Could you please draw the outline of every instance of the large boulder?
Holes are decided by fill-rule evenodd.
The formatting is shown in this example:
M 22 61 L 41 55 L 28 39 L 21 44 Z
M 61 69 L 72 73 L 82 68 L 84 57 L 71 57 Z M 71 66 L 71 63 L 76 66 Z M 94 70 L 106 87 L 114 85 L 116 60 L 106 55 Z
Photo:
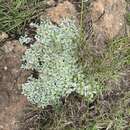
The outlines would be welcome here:
M 111 40 L 117 36 L 121 36 L 125 35 L 126 31 L 125 20 L 124 16 L 126 13 L 126 4 L 125 0 L 96 0 L 92 2 L 91 5 L 89 13 L 86 18 L 86 27 L 87 37 L 92 46 L 95 48 L 96 53 L 101 53 L 105 46 L 105 42 Z

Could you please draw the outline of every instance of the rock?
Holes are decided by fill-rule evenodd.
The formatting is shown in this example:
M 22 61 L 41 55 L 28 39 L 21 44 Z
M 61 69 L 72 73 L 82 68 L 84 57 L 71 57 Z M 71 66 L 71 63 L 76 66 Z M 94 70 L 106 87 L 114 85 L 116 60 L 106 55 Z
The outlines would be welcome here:
M 22 95 L 21 94 L 21 87 L 22 83 L 25 83 L 30 74 L 30 72 L 25 70 L 22 70 L 21 67 L 22 62 L 21 59 L 22 56 L 25 51 L 25 47 L 20 44 L 17 40 L 13 40 L 11 41 L 7 41 L 2 48 L 5 52 L 5 53 L 0 59 L 0 130 L 18 130 L 18 129 L 21 124 L 20 125 L 20 120 L 18 119 L 18 115 L 22 117 L 23 113 L 23 111 L 29 103 L 26 98 Z
M 25 52 L 26 48 L 26 47 L 20 44 L 18 40 L 11 40 L 13 41 L 9 41 L 5 42 L 4 46 L 2 48 L 5 53 L 13 52 L 18 55 L 21 54 L 23 54 Z
M 94 2 L 93 3 L 91 10 L 91 14 L 94 30 L 98 32 L 104 32 L 106 36 L 107 39 L 112 39 L 119 34 L 121 33 L 119 32 L 124 32 L 124 28 L 125 22 L 124 16 L 126 12 L 126 2 L 123 0 L 98 0 Z
M 63 3 L 59 3 L 56 7 L 53 7 L 47 10 L 47 18 L 48 16 L 51 20 L 52 21 L 55 23 L 59 24 L 62 19 L 65 18 L 70 17 L 71 19 L 71 17 L 75 19 L 76 19 L 77 13 L 75 8 L 73 4 L 68 1 L 64 1 Z
M 105 47 L 105 42 L 109 40 L 111 40 L 117 36 L 121 36 L 125 35 L 126 32 L 125 21 L 124 15 L 126 14 L 126 4 L 125 0 L 97 0 L 93 2 L 92 3 L 90 9 L 89 14 L 86 18 L 86 28 L 87 36 L 89 40 L 90 43 L 91 41 L 91 44 L 95 45 L 100 48 L 98 49 L 100 50 Z M 96 51 L 99 52 L 101 51 Z
M 0 42 L 3 41 L 3 40 L 8 38 L 8 34 L 4 32 L 0 32 Z
M 47 3 L 48 6 L 55 6 L 56 4 L 57 3 L 53 0 L 48 0 Z

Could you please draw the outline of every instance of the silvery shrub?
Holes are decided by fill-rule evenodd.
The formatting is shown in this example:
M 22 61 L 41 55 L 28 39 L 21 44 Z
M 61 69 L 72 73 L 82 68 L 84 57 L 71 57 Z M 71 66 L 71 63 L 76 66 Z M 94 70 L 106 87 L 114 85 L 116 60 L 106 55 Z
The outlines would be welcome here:
M 22 58 L 23 63 L 21 68 L 34 70 L 38 71 L 39 75 L 37 79 L 32 76 L 29 77 L 26 83 L 24 83 L 22 87 L 23 93 L 31 103 L 43 108 L 47 106 L 48 105 L 56 105 L 60 103 L 60 98 L 64 96 L 67 96 L 73 92 L 79 93 L 79 94 L 85 96 L 88 100 L 92 100 L 97 91 L 98 85 L 95 81 L 94 84 L 95 85 L 91 85 L 84 73 L 82 67 L 78 61 L 78 49 L 79 45 L 80 31 L 73 20 L 67 19 L 63 19 L 63 21 L 58 25 L 53 24 L 50 20 L 40 21 L 42 22 L 38 25 L 36 24 L 32 25 L 37 28 L 36 41 L 30 48 L 28 48 Z M 28 41 L 27 36 L 19 38 L 21 43 Z

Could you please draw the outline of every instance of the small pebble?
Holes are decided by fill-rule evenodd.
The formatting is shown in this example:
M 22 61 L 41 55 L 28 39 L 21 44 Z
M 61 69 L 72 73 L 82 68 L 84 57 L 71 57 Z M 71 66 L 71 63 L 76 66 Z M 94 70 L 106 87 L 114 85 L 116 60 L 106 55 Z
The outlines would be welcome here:
M 4 66 L 4 70 L 7 70 L 8 69 L 7 66 Z
M 8 34 L 4 32 L 0 32 L 0 41 L 4 41 L 3 40 L 8 38 Z
M 47 4 L 48 6 L 52 6 L 56 5 L 56 2 L 53 0 L 48 0 Z

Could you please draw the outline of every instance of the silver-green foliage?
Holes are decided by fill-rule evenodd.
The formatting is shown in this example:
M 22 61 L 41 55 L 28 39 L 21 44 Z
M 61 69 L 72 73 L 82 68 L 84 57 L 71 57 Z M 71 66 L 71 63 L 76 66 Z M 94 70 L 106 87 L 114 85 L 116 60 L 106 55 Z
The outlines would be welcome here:
M 39 77 L 38 79 L 31 77 L 29 77 L 28 81 L 24 84 L 23 85 L 23 94 L 27 96 L 28 100 L 34 104 L 36 104 L 40 107 L 44 107 L 48 105 L 55 105 L 59 103 L 59 101 L 60 97 L 68 95 L 74 91 L 91 99 L 93 98 L 93 96 L 96 92 L 97 85 L 95 83 L 95 86 L 91 86 L 87 81 L 85 76 L 83 73 L 82 68 L 78 63 L 78 59 L 77 55 L 78 47 L 79 30 L 76 26 L 74 21 L 66 19 L 64 19 L 58 26 L 51 23 L 49 20 L 41 22 L 41 24 L 37 26 L 37 33 L 36 38 L 37 40 L 34 45 L 33 45 L 28 49 L 27 50 L 23 56 L 22 60 L 27 62 L 21 66 L 23 67 L 21 68 L 28 69 L 37 70 L 39 73 Z

